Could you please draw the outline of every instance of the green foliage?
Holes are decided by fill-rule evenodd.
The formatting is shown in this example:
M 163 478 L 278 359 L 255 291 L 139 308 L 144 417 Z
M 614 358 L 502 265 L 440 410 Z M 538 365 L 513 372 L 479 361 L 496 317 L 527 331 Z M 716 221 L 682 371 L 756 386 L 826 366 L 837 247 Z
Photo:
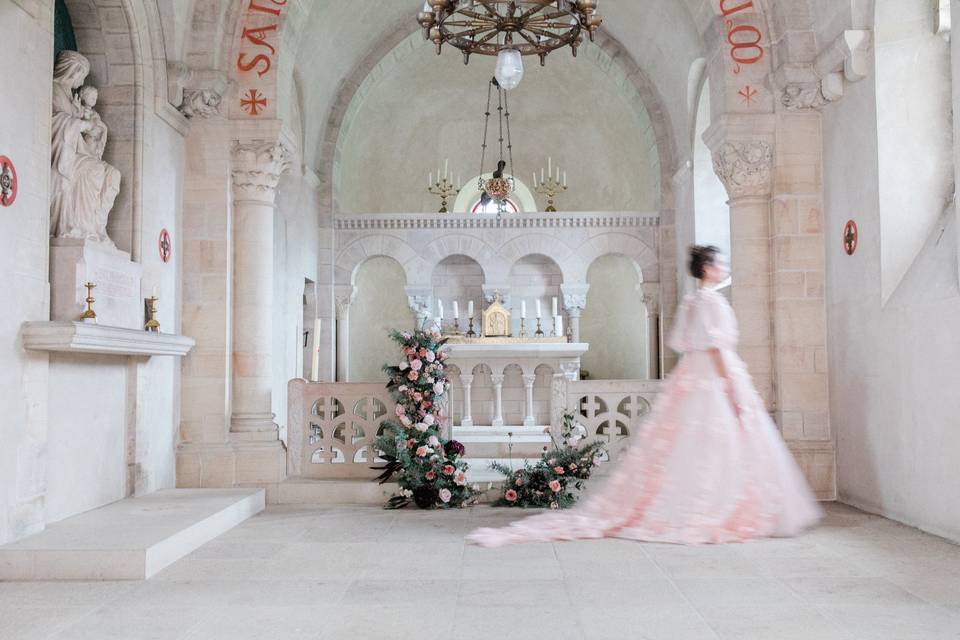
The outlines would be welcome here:
M 467 463 L 463 460 L 464 448 L 459 442 L 443 440 L 441 432 L 443 417 L 441 413 L 444 398 L 450 387 L 444 363 L 448 356 L 444 348 L 446 342 L 437 331 L 394 332 L 390 336 L 401 346 L 402 358 L 398 365 L 384 365 L 384 371 L 388 377 L 387 389 L 396 402 L 395 417 L 381 423 L 382 432 L 375 443 L 386 465 L 374 468 L 383 473 L 376 479 L 382 484 L 396 476 L 401 492 L 389 500 L 386 509 L 402 508 L 412 503 L 423 509 L 462 507 L 474 497 L 474 491 L 466 484 Z
M 505 475 L 503 493 L 494 506 L 565 509 L 577 502 L 579 491 L 583 488 L 584 482 L 590 478 L 604 452 L 604 445 L 598 441 L 581 444 L 586 435 L 586 429 L 578 424 L 573 414 L 567 413 L 564 418 L 559 442 L 548 427 L 553 447 L 544 452 L 540 460 L 533 464 L 528 463 L 521 469 L 514 469 L 501 463 L 492 463 L 491 468 Z

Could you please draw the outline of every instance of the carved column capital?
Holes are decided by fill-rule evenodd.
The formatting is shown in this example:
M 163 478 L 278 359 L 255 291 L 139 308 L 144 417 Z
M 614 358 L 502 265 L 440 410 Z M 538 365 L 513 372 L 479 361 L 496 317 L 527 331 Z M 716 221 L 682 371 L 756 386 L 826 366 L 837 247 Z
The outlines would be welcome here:
M 233 191 L 235 199 L 257 201 L 273 205 L 275 197 L 275 192 L 281 176 L 290 165 L 292 153 L 284 144 L 274 141 L 265 141 L 243 142 L 235 141 L 231 150 Z
M 578 317 L 586 305 L 587 296 L 590 286 L 589 284 L 561 284 L 561 291 L 564 307 L 570 317 Z
M 342 319 L 344 315 L 348 313 L 350 305 L 355 301 L 358 290 L 356 286 L 348 286 L 344 287 L 338 287 L 335 292 L 335 301 L 337 320 Z
M 728 141 L 723 143 L 713 153 L 714 169 L 731 199 L 754 196 L 769 196 L 772 190 L 773 144 L 765 140 L 747 140 L 745 141 Z
M 642 283 L 637 285 L 637 291 L 641 294 L 641 298 L 647 310 L 648 316 L 657 316 L 660 311 L 661 289 L 659 283 L 653 282 L 649 283 Z
M 409 306 L 416 316 L 418 321 L 418 326 L 421 326 L 424 321 L 431 316 L 433 294 L 432 287 L 422 287 L 408 286 L 405 289 Z

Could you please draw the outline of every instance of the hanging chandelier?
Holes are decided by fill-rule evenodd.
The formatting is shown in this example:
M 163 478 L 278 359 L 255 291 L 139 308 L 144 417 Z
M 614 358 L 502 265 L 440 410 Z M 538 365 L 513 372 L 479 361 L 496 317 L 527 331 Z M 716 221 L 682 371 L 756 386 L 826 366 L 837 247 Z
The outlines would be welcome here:
M 497 79 L 493 77 L 488 86 L 488 96 L 485 114 L 483 140 L 481 147 L 480 172 L 477 185 L 481 195 L 480 205 L 485 206 L 492 202 L 496 205 L 498 220 L 506 210 L 506 201 L 515 190 L 516 184 L 513 172 L 512 140 L 510 129 L 510 114 L 506 92 L 500 85 Z M 499 151 L 496 167 L 489 178 L 485 178 L 485 167 L 493 103 L 492 98 L 495 89 L 497 93 L 498 133 L 498 145 Z
M 597 12 L 598 0 L 425 0 L 422 10 L 417 17 L 426 38 L 435 44 L 438 56 L 442 51 L 443 44 L 447 43 L 463 52 L 464 63 L 468 65 L 471 54 L 497 56 L 497 78 L 502 88 L 508 90 L 515 88 L 523 77 L 522 56 L 538 55 L 543 66 L 549 53 L 562 47 L 570 46 L 575 57 L 585 30 L 592 41 L 603 19 Z

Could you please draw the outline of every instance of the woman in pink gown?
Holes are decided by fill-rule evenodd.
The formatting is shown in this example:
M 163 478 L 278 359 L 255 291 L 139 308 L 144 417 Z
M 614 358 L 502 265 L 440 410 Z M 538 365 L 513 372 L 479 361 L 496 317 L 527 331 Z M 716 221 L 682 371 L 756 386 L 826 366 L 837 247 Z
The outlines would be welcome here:
M 735 542 L 764 537 L 795 535 L 818 521 L 822 513 L 801 472 L 770 417 L 736 349 L 738 332 L 732 308 L 713 288 L 728 277 L 729 270 L 715 247 L 691 247 L 690 273 L 698 279 L 699 290 L 685 298 L 669 342 L 683 357 L 667 381 L 646 423 L 603 485 L 587 493 L 580 504 L 568 511 L 536 515 L 498 529 L 479 529 L 467 536 L 469 541 L 489 547 L 524 542 L 614 537 L 655 542 L 690 544 Z

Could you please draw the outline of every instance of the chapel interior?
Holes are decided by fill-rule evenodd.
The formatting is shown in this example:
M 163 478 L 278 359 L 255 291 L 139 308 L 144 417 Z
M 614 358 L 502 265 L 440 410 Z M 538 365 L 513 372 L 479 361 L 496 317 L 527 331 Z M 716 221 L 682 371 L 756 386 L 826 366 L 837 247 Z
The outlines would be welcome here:
M 0 328 L 0 638 L 365 638 L 392 629 L 392 637 L 709 638 L 960 638 L 960 224 L 954 196 L 960 169 L 960 45 L 951 30 L 958 0 L 73 0 L 0 0 L 0 276 L 6 289 Z M 797 539 L 705 548 L 606 542 L 524 546 L 496 553 L 463 544 L 473 526 L 509 523 L 519 511 L 488 505 L 500 482 L 491 465 L 537 459 L 568 411 L 606 448 L 606 464 L 634 441 L 679 357 L 666 344 L 681 302 L 696 286 L 685 265 L 692 244 L 717 246 L 730 259 L 731 275 L 721 288 L 740 321 L 740 352 L 777 427 L 828 516 L 820 527 Z M 393 410 L 384 370 L 401 356 L 389 332 L 435 329 L 450 341 L 445 433 L 466 446 L 467 481 L 487 498 L 462 511 L 382 510 L 397 485 L 375 483 L 381 423 Z M 515 36 L 522 56 L 489 55 L 474 34 L 443 42 L 432 17 L 450 9 L 505 12 L 506 5 L 574 17 L 571 42 Z

